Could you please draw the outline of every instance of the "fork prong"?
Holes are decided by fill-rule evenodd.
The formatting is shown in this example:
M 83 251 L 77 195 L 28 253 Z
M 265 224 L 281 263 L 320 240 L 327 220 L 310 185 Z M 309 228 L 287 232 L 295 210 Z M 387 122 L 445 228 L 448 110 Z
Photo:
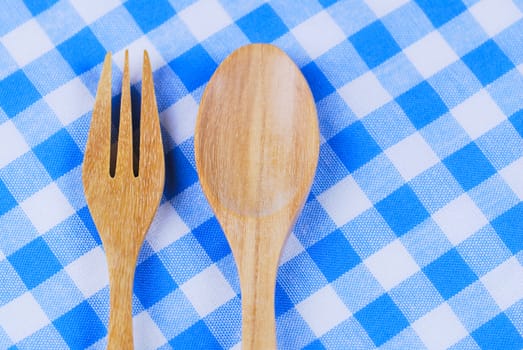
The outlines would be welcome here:
M 84 176 L 96 176 L 109 175 L 110 163 L 110 154 L 111 144 L 110 142 L 111 134 L 111 53 L 110 52 L 106 54 L 104 61 L 93 110 L 91 124 L 87 141 L 84 159 Z
M 140 149 L 139 172 L 140 176 L 144 173 L 149 173 L 145 176 L 164 176 L 163 171 L 164 161 L 157 158 L 163 158 L 163 146 L 161 136 L 158 111 L 154 88 L 151 65 L 147 51 L 144 51 L 142 79 L 141 123 L 140 126 Z
M 128 52 L 126 49 L 124 63 L 124 69 L 122 82 L 121 101 L 118 141 L 118 149 L 116 163 L 116 175 L 121 174 L 130 175 L 133 171 L 133 153 L 132 130 L 132 119 L 131 104 L 130 85 L 129 62 Z

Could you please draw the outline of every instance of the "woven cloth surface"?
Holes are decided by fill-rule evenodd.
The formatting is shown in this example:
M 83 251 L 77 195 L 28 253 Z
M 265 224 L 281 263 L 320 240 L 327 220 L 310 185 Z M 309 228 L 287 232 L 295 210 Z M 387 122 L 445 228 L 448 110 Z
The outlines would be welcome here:
M 129 50 L 134 95 L 139 98 L 143 49 L 147 49 L 151 58 L 166 156 L 166 180 L 164 196 L 138 259 L 133 300 L 135 349 L 241 349 L 241 297 L 235 263 L 227 241 L 202 192 L 195 167 L 193 139 L 197 109 L 207 81 L 225 57 L 240 46 L 254 42 L 272 43 L 285 51 L 298 65 L 311 87 L 317 108 L 321 135 L 320 158 L 311 193 L 282 253 L 275 290 L 278 349 L 478 349 L 521 350 L 523 341 L 523 0 L 496 0 L 306 0 L 244 1 L 222 0 L 69 0 L 3 0 L 0 4 L 0 349 L 104 349 L 107 343 L 109 288 L 104 250 L 85 201 L 81 179 L 81 167 L 101 65 L 107 51 L 113 52 L 114 97 L 119 97 L 124 51 Z

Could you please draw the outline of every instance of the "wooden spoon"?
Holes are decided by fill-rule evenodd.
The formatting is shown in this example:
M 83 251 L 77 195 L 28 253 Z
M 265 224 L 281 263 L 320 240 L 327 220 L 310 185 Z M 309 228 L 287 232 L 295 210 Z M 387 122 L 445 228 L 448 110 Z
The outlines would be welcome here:
M 274 46 L 265 44 L 253 44 L 238 49 L 225 59 L 213 75 L 204 92 L 199 109 L 195 133 L 195 151 L 196 163 L 202 188 L 224 231 L 232 250 L 239 271 L 242 305 L 242 349 L 276 350 L 274 295 L 277 268 L 282 247 L 308 195 L 317 164 L 319 151 L 319 131 L 315 106 L 310 89 L 299 69 L 284 52 Z

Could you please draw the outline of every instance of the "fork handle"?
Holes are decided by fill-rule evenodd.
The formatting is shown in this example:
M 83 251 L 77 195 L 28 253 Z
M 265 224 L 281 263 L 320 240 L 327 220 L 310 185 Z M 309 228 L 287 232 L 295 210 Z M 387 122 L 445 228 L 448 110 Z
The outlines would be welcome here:
M 137 257 L 132 254 L 126 254 L 119 251 L 107 252 L 110 288 L 110 314 L 109 319 L 108 350 L 131 350 L 134 348 L 133 343 L 132 302 L 133 284 Z

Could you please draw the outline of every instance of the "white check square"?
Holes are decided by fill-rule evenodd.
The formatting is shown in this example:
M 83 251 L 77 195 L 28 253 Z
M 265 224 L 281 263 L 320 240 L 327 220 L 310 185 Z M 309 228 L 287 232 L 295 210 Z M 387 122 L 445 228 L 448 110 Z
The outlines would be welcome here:
M 512 0 L 482 0 L 473 5 L 469 10 L 478 23 L 480 24 L 488 35 L 492 37 L 498 34 L 522 18 L 522 14 L 518 7 L 514 4 Z
M 393 11 L 397 9 L 409 1 L 410 0 L 385 0 L 387 1 L 381 0 L 365 0 L 366 3 L 376 15 L 378 17 L 382 17 Z
M 97 1 L 95 2 L 87 0 L 70 0 L 70 1 L 78 13 L 82 18 L 87 25 L 95 21 L 121 4 L 121 0 L 111 0 Z
M 505 115 L 490 96 L 486 90 L 483 89 L 478 92 L 451 110 L 451 113 L 457 121 L 472 139 L 475 139 L 482 135 L 496 126 L 506 119 Z
M 232 19 L 217 0 L 200 0 L 184 9 L 179 13 L 179 17 L 182 19 L 198 41 L 203 41 L 209 37 L 232 23 Z
M 75 78 L 47 95 L 43 98 L 54 112 L 63 125 L 68 125 L 92 109 L 94 103 L 94 99 L 90 92 L 79 78 Z
M 338 91 L 340 95 L 359 119 L 361 118 L 392 100 L 391 95 L 383 87 L 374 74 L 370 71 L 369 71 L 340 88 Z
M 104 253 L 100 247 L 98 247 L 88 252 L 65 267 L 65 270 L 78 288 L 87 299 L 109 284 L 108 271 L 106 258 Z
M 147 311 L 144 311 L 139 314 L 133 317 L 134 345 L 136 350 L 154 350 L 159 348 L 167 342 L 167 340 L 161 331 L 156 324 L 151 318 Z
M 39 233 L 43 234 L 76 212 L 55 183 L 50 184 L 30 197 L 20 204 L 25 213 L 28 217 Z
M 348 176 L 318 196 L 318 200 L 322 206 L 327 212 L 336 225 L 339 227 L 343 225 L 368 209 L 372 206 L 371 202 L 356 182 L 351 176 Z
M 162 121 L 162 125 L 164 126 L 175 142 L 178 145 L 185 141 L 194 135 L 194 130 L 198 108 L 198 105 L 190 93 L 188 94 L 173 105 L 162 112 L 160 116 Z
M 443 303 L 416 321 L 412 326 L 415 331 L 428 349 L 439 350 L 447 349 L 460 340 L 468 335 L 467 331 L 447 303 Z
M 202 317 L 204 317 L 231 299 L 235 297 L 235 293 L 219 269 L 214 264 L 185 283 L 180 287 L 181 289 L 190 301 L 198 314 Z
M 190 230 L 174 209 L 171 203 L 167 201 L 159 207 L 146 237 L 148 242 L 156 252 L 157 252 L 173 243 L 180 238 L 189 232 Z
M 50 50 L 54 47 L 52 43 L 42 28 L 41 28 L 36 19 L 31 19 L 7 34 L 0 39 L 0 41 L 5 47 L 16 62 L 21 68 Z
M 327 285 L 303 301 L 296 305 L 296 309 L 318 338 L 351 316 L 350 312 L 331 286 Z
M 387 149 L 385 153 L 405 180 L 409 181 L 434 165 L 440 161 L 438 157 L 418 132 L 416 132 Z
M 291 30 L 293 35 L 308 54 L 310 58 L 315 59 L 346 39 L 345 35 L 340 27 L 335 22 L 332 18 L 326 11 L 323 11 L 308 19 Z
M 459 58 L 438 31 L 433 31 L 418 41 L 414 43 L 405 49 L 404 53 L 424 78 L 428 78 L 457 60 Z
M 26 293 L 8 303 L 0 308 L 0 327 L 2 327 L 11 340 L 16 343 L 34 333 L 50 323 L 50 321 L 30 292 L 26 292 Z
M 523 157 L 520 158 L 501 170 L 500 174 L 505 181 L 516 195 L 518 196 L 520 200 L 523 200 Z
M 397 239 L 386 246 L 366 259 L 364 263 L 385 290 L 390 290 L 420 270 L 420 268 L 399 240 Z
M 432 215 L 433 219 L 443 231 L 451 243 L 456 245 L 462 242 L 488 223 L 487 219 L 481 211 L 467 194 L 463 194 Z
M 523 267 L 514 256 L 512 257 L 482 277 L 481 281 L 501 309 L 505 310 L 518 301 L 523 299 Z
M 19 132 L 15 125 L 9 120 L 0 125 L 0 139 L 4 145 L 9 145 L 8 147 L 0 146 L 0 168 L 5 166 L 25 153 L 29 151 L 29 147 L 24 138 Z

